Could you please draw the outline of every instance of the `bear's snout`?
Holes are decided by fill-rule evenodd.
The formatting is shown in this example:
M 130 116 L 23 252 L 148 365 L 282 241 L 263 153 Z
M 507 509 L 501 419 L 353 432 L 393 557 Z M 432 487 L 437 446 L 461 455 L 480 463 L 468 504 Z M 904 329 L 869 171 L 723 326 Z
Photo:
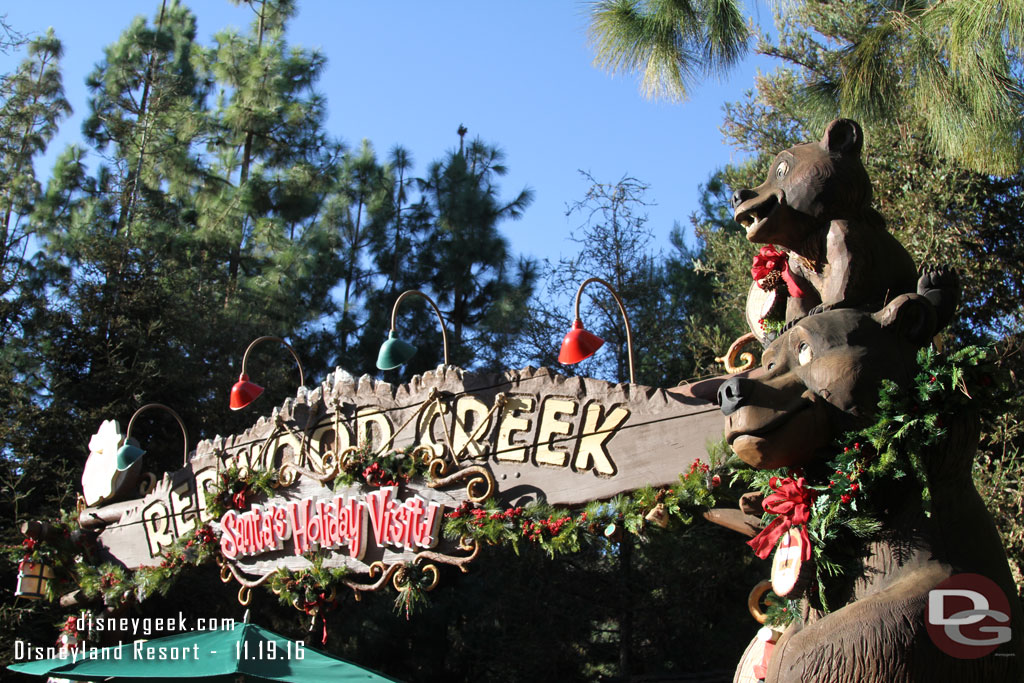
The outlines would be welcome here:
M 739 189 L 734 192 L 732 196 L 732 205 L 735 210 L 744 202 L 757 196 L 757 192 L 751 189 Z
M 746 404 L 753 392 L 756 386 L 755 382 L 744 377 L 733 377 L 724 382 L 719 389 L 718 394 L 718 401 L 723 415 L 730 415 Z

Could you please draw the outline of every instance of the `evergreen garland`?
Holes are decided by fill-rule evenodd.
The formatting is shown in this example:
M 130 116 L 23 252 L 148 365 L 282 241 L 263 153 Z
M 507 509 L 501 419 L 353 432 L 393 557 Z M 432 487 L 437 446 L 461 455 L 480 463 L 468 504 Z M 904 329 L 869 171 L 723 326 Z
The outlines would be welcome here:
M 333 607 L 336 602 L 337 588 L 351 571 L 346 567 L 324 568 L 323 557 L 319 552 L 306 555 L 311 563 L 308 568 L 293 571 L 285 567 L 280 567 L 271 577 L 269 583 L 270 589 L 278 598 L 281 603 L 310 613 L 314 609 L 329 605 Z
M 918 371 L 910 388 L 902 389 L 892 381 L 883 381 L 875 422 L 861 431 L 845 435 L 825 465 L 828 475 L 804 484 L 814 497 L 807 529 L 812 546 L 817 582 L 817 596 L 824 611 L 830 611 L 829 598 L 834 595 L 839 580 L 848 574 L 855 545 L 876 538 L 883 527 L 881 519 L 886 501 L 871 497 L 879 490 L 891 491 L 893 482 L 907 481 L 918 492 L 925 514 L 930 514 L 931 499 L 929 490 L 927 454 L 942 444 L 955 415 L 968 411 L 980 411 L 985 405 L 996 405 L 1004 391 L 985 349 L 971 346 L 946 355 L 924 348 L 917 355 Z M 773 493 L 769 483 L 775 477 L 805 477 L 803 470 L 756 470 L 747 468 L 735 470 L 734 481 L 744 481 L 767 495 Z M 766 512 L 763 521 L 769 522 L 776 516 Z
M 847 437 L 827 464 L 829 476 L 805 485 L 814 495 L 807 527 L 817 574 L 818 596 L 825 611 L 834 581 L 846 574 L 853 541 L 874 539 L 881 529 L 882 504 L 870 497 L 878 487 L 906 479 L 919 490 L 926 513 L 930 506 L 925 453 L 942 442 L 953 415 L 997 398 L 1000 384 L 982 349 L 970 347 L 947 355 L 924 349 L 918 356 L 919 369 L 913 386 L 903 391 L 890 381 L 882 385 L 876 423 Z M 732 473 L 732 483 L 743 483 L 768 493 L 771 477 L 802 476 L 803 472 L 761 471 L 735 466 L 735 459 L 713 469 L 698 459 L 673 487 L 647 487 L 573 510 L 539 502 L 504 509 L 491 499 L 480 506 L 467 501 L 445 515 L 444 535 L 451 539 L 465 538 L 492 545 L 510 545 L 517 553 L 521 544 L 537 546 L 552 557 L 577 552 L 584 546 L 617 541 L 622 530 L 639 536 L 658 528 L 677 530 L 691 525 L 699 514 L 713 507 L 723 474 Z M 51 565 L 58 577 L 47 586 L 48 597 L 55 600 L 69 581 L 77 583 L 87 597 L 101 597 L 106 604 L 115 605 L 167 593 L 184 568 L 208 562 L 217 555 L 217 537 L 208 525 L 180 538 L 163 552 L 160 564 L 131 571 L 112 563 L 98 565 L 72 514 L 56 523 L 55 541 L 25 540 L 22 545 L 5 548 L 13 556 Z M 281 601 L 310 613 L 335 606 L 336 587 L 350 571 L 345 567 L 325 569 L 320 554 L 313 554 L 310 568 L 294 571 L 281 568 L 271 577 L 270 586 Z M 426 465 L 409 449 L 377 455 L 365 446 L 349 454 L 334 485 L 395 485 L 426 475 Z M 276 472 L 229 468 L 207 495 L 208 511 L 218 517 L 229 509 L 248 509 L 255 494 L 272 495 L 277 481 Z M 424 603 L 434 575 L 412 561 L 400 569 L 395 609 L 408 617 Z M 797 602 L 772 599 L 769 622 L 781 624 L 796 617 Z M 712 461 L 722 460 L 715 448 L 711 450 Z
M 799 616 L 801 609 L 800 600 L 783 598 L 769 590 L 762 601 L 765 606 L 765 626 L 771 627 L 776 630 L 783 630 Z
M 620 525 L 631 533 L 641 535 L 647 527 L 648 518 L 658 508 L 665 516 L 654 513 L 654 519 L 661 519 L 669 529 L 690 526 L 696 516 L 714 505 L 715 497 L 711 490 L 721 483 L 720 474 L 712 474 L 710 466 L 698 460 L 693 463 L 689 472 L 680 476 L 677 486 L 658 489 L 647 487 L 637 490 L 631 495 L 620 495 L 608 501 L 594 501 L 578 512 L 540 502 L 504 509 L 491 499 L 479 507 L 467 501 L 446 515 L 444 534 L 449 539 L 467 538 L 492 545 L 510 545 L 518 554 L 521 541 L 537 545 L 552 557 L 578 552 L 584 543 L 593 544 L 615 536 L 615 531 Z M 654 522 L 654 527 L 661 527 L 662 523 Z
M 394 602 L 395 612 L 404 615 L 408 621 L 412 614 L 427 604 L 426 593 L 432 590 L 437 575 L 414 562 L 405 562 L 400 569 L 396 577 L 396 585 L 398 592 Z
M 394 451 L 378 454 L 374 452 L 368 442 L 357 449 L 351 450 L 344 456 L 337 476 L 334 481 L 334 488 L 363 484 L 376 487 L 393 486 L 406 483 L 415 478 L 424 478 L 427 473 L 427 465 L 422 459 L 415 456 L 416 446 L 409 446 L 400 452 Z
M 140 602 L 155 594 L 166 595 L 185 569 L 208 563 L 214 560 L 218 553 L 218 539 L 209 525 L 203 525 L 190 534 L 185 534 L 179 537 L 161 553 L 160 565 L 153 566 L 142 566 L 133 571 L 113 562 L 98 564 L 94 561 L 80 562 L 75 573 L 75 580 L 85 595 L 90 598 L 101 597 L 105 605 L 120 605 L 132 601 Z
M 277 472 L 273 470 L 259 470 L 240 467 L 233 465 L 225 471 L 221 472 L 213 487 L 206 492 L 207 513 L 214 519 L 219 519 L 229 510 L 247 511 L 251 506 L 252 498 L 258 494 L 268 497 L 272 496 L 277 484 Z
M 76 511 L 62 511 L 60 518 L 48 523 L 49 529 L 42 539 L 27 537 L 18 545 L 5 545 L 2 551 L 15 563 L 23 560 L 30 563 L 45 565 L 52 569 L 54 578 L 44 582 L 43 591 L 47 601 L 55 601 L 75 583 L 78 566 L 93 556 L 95 549 L 95 538 L 90 534 L 82 531 Z

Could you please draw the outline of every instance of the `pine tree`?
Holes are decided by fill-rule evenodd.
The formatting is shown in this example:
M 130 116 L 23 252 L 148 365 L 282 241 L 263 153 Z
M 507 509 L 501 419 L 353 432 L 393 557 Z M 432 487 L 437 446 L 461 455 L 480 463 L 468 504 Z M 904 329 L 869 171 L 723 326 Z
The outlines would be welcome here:
M 819 127 L 839 113 L 866 123 L 909 127 L 923 132 L 929 149 L 980 173 L 1013 175 L 1024 163 L 1024 124 L 1019 114 L 1024 107 L 1021 53 L 1024 46 L 1024 5 L 1018 2 L 959 0 L 920 0 L 899 3 L 871 1 L 834 3 L 805 0 L 777 4 L 777 19 L 785 38 L 775 45 L 762 35 L 757 51 L 800 66 L 803 72 L 802 88 L 794 94 Z M 593 4 L 590 32 L 596 47 L 598 64 L 612 71 L 641 71 L 644 93 L 682 100 L 697 74 L 714 74 L 731 65 L 743 53 L 748 36 L 737 0 L 693 2 L 686 0 L 610 0 Z
M 200 232 L 227 251 L 223 256 L 226 273 L 224 305 L 249 307 L 248 295 L 266 296 L 268 287 L 280 286 L 280 306 L 288 305 L 300 278 L 312 276 L 301 257 L 305 236 L 315 241 L 327 239 L 317 218 L 333 182 L 343 147 L 326 135 L 322 127 L 327 113 L 323 97 L 314 89 L 326 63 L 321 53 L 289 47 L 285 38 L 287 23 L 296 10 L 291 0 L 268 0 L 249 2 L 256 16 L 250 35 L 242 36 L 229 30 L 215 35 L 215 45 L 202 53 L 203 71 L 217 90 L 217 105 L 210 115 L 210 135 L 205 154 L 213 160 L 201 189 L 197 220 Z M 292 322 L 285 317 L 278 325 L 284 330 Z M 316 293 L 326 293 L 326 281 Z M 316 298 L 306 303 L 316 306 Z
M 20 297 L 28 292 L 22 291 L 26 265 L 25 258 L 32 232 L 29 214 L 41 190 L 33 166 L 34 159 L 45 151 L 56 133 L 60 120 L 72 111 L 64 96 L 59 64 L 62 53 L 62 46 L 51 30 L 46 35 L 31 42 L 28 47 L 28 57 L 15 72 L 4 78 L 3 100 L 0 106 L 0 346 L 7 340 L 17 316 Z
M 526 188 L 509 200 L 500 199 L 497 180 L 507 172 L 502 151 L 477 139 L 466 145 L 464 139 L 466 128 L 459 127 L 460 145 L 442 160 L 432 163 L 419 184 L 423 199 L 423 209 L 429 212 L 430 232 L 419 258 L 425 281 L 441 307 L 450 326 L 449 339 L 452 346 L 451 362 L 465 366 L 471 361 L 474 349 L 481 348 L 484 336 L 490 332 L 485 325 L 488 310 L 519 298 L 531 286 L 529 269 L 510 265 L 508 243 L 497 227 L 503 220 L 520 218 L 532 200 L 532 191 Z
M 33 351 L 35 343 L 32 321 L 46 305 L 45 293 L 39 285 L 35 269 L 27 255 L 36 228 L 30 215 L 42 192 L 33 165 L 36 158 L 45 151 L 56 133 L 60 120 L 70 112 L 70 106 L 64 96 L 60 71 L 61 43 L 51 32 L 28 43 L 26 58 L 15 71 L 0 78 L 0 253 L 0 519 L 4 520 L 0 534 L 5 541 L 17 540 L 7 522 L 16 521 L 25 510 L 27 501 L 40 495 L 38 484 L 47 477 L 36 468 L 27 467 L 21 458 L 33 439 L 45 388 Z M 22 42 L 10 26 L 4 23 L 0 50 L 14 49 Z
M 614 73 L 641 72 L 641 90 L 648 97 L 662 97 L 671 100 L 686 100 L 691 89 L 700 76 L 722 75 L 745 54 L 749 33 L 738 2 L 731 0 L 603 0 L 592 4 L 589 34 L 596 53 L 595 64 Z
M 338 356 L 351 369 L 351 351 L 368 332 L 364 327 L 369 313 L 367 304 L 381 285 L 383 274 L 378 270 L 378 266 L 401 268 L 399 264 L 375 264 L 371 250 L 385 242 L 388 227 L 394 216 L 396 183 L 388 167 L 379 164 L 372 144 L 364 140 L 358 153 L 346 156 L 342 164 L 336 192 L 331 195 L 327 210 L 327 219 L 337 232 L 340 245 L 338 256 L 341 272 L 337 290 L 339 316 L 335 326 L 334 338 Z

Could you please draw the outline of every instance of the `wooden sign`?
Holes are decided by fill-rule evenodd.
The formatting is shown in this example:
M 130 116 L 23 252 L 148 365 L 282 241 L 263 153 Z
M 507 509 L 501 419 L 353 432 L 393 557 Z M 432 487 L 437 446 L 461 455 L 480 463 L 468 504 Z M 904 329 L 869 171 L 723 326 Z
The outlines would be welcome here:
M 337 372 L 313 391 L 304 391 L 241 434 L 200 442 L 184 470 L 167 474 L 142 498 L 86 509 L 80 517 L 84 525 L 103 528 L 98 541 L 109 555 L 129 567 L 150 566 L 175 539 L 205 523 L 213 523 L 221 533 L 220 549 L 227 567 L 243 585 L 259 583 L 278 567 L 300 568 L 309 565 L 303 554 L 317 548 L 329 550 L 324 566 L 344 566 L 366 575 L 429 554 L 431 559 L 461 566 L 475 556 L 476 550 L 439 538 L 443 515 L 467 500 L 481 502 L 491 497 L 508 507 L 540 499 L 556 505 L 574 505 L 607 498 L 645 486 L 672 484 L 697 459 L 705 456 L 707 443 L 721 437 L 722 421 L 717 406 L 661 389 L 561 376 L 547 369 L 525 369 L 490 376 L 444 366 L 398 387 L 363 376 L 357 383 Z M 378 453 L 415 447 L 417 455 L 431 461 L 428 479 L 383 487 L 360 485 L 333 487 L 343 453 L 365 444 Z M 214 487 L 221 473 L 232 467 L 279 474 L 275 495 L 246 511 L 230 511 L 218 520 L 209 515 L 205 494 Z

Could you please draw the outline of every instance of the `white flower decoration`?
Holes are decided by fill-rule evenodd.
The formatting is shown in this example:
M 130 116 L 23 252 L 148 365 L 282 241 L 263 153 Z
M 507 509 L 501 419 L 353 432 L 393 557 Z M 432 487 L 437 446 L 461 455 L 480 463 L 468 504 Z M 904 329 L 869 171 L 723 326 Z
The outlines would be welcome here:
M 106 419 L 95 434 L 91 438 L 89 444 L 90 453 L 82 474 L 82 485 L 86 504 L 90 506 L 99 504 L 111 497 L 127 473 L 117 471 L 117 453 L 124 440 L 118 421 Z

